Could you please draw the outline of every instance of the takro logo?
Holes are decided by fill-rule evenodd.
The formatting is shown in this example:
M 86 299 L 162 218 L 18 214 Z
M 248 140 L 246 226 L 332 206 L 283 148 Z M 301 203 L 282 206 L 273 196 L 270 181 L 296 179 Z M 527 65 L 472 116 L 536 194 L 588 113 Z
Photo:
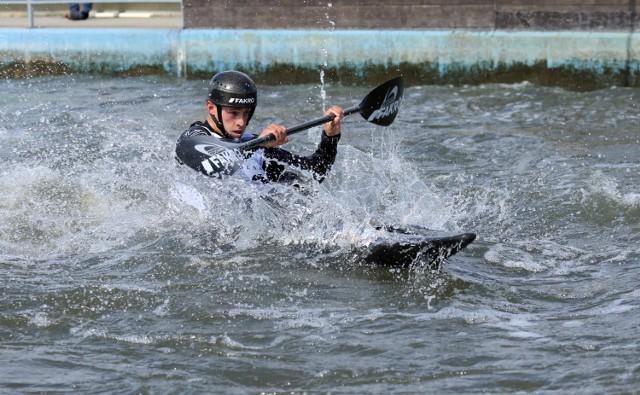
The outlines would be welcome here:
M 255 102 L 255 98 L 230 98 L 228 102 L 228 103 L 235 104 L 254 104 Z
M 398 86 L 394 86 L 394 87 L 388 90 L 385 96 L 385 98 L 380 108 L 372 112 L 368 119 L 369 122 L 390 116 L 395 114 L 398 112 L 400 103 L 401 101 L 401 97 L 398 97 Z

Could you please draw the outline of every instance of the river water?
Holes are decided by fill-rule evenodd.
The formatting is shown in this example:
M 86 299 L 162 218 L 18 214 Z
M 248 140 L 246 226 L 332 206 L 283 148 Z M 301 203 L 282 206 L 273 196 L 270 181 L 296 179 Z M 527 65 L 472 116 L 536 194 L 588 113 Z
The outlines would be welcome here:
M 391 128 L 375 126 L 354 115 L 346 118 L 336 164 L 324 183 L 299 190 L 277 185 L 259 186 L 236 180 L 215 181 L 175 164 L 172 153 L 177 136 L 193 121 L 203 119 L 207 82 L 155 77 L 60 76 L 1 81 L 0 122 L 0 392 L 163 393 L 258 393 L 262 392 L 419 393 L 539 392 L 628 393 L 640 389 L 640 156 L 640 90 L 623 87 L 583 92 L 531 85 L 407 86 L 402 111 Z M 419 267 L 404 270 L 367 266 L 357 249 L 374 223 L 421 226 L 450 233 L 476 232 L 479 239 L 435 271 Z M 310 85 L 260 86 L 260 104 L 251 125 L 256 131 L 274 121 L 289 126 L 318 117 L 329 104 L 355 105 L 381 80 L 368 86 Z M 309 153 L 319 140 L 319 128 L 291 137 L 290 151 Z

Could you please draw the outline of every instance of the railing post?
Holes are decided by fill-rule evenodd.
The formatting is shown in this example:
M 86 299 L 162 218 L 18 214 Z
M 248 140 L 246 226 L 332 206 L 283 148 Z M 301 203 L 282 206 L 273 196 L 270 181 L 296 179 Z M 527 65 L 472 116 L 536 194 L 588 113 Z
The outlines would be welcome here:
M 28 26 L 29 28 L 33 28 L 33 12 L 31 0 L 27 0 L 27 6 L 28 22 Z

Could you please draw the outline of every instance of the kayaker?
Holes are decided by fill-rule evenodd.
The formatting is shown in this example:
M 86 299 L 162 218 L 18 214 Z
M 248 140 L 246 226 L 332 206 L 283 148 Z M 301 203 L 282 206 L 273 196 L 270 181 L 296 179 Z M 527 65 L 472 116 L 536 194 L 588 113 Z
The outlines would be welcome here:
M 270 124 L 257 136 L 245 130 L 253 115 L 257 104 L 257 89 L 251 78 L 245 74 L 237 71 L 224 71 L 212 76 L 206 101 L 207 116 L 205 122 L 194 122 L 179 138 L 176 145 L 176 158 L 179 162 L 207 175 L 220 177 L 227 175 L 240 177 L 249 180 L 265 182 L 293 182 L 299 177 L 293 169 L 310 171 L 315 179 L 321 182 L 334 163 L 341 131 L 341 121 L 344 116 L 343 108 L 336 106 L 329 108 L 323 115 L 333 114 L 335 118 L 323 125 L 321 140 L 315 152 L 308 156 L 300 156 L 278 147 L 287 142 L 286 128 L 278 124 Z M 234 169 L 223 174 L 219 167 L 212 166 L 206 150 L 200 147 L 214 146 L 218 139 L 241 142 L 268 135 L 272 134 L 275 139 L 256 148 L 231 155 L 231 160 L 239 162 L 230 167 Z M 193 142 L 197 137 L 198 145 Z

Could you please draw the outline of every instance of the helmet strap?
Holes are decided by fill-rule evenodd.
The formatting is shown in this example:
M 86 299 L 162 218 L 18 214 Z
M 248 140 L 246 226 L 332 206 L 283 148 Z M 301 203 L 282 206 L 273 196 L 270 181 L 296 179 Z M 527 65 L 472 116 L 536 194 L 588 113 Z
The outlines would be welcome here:
M 249 122 L 253 116 L 253 115 L 255 111 L 256 107 L 254 107 L 256 106 L 252 107 L 248 116 L 246 124 L 247 124 L 248 126 Z
M 212 114 L 210 114 L 213 121 L 215 125 L 220 131 L 222 133 L 223 137 L 229 139 L 233 139 L 233 137 L 227 133 L 224 127 L 222 120 L 222 106 L 220 106 L 216 104 L 217 113 L 217 117 L 216 117 Z

